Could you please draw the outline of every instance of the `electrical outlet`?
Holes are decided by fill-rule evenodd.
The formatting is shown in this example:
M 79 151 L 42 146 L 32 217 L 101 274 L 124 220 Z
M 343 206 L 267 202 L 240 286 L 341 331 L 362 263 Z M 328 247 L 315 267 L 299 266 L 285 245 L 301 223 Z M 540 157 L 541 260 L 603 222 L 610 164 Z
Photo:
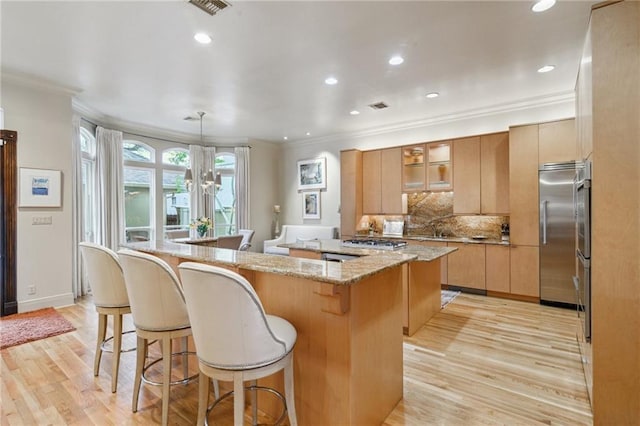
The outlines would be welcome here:
M 29 286 L 28 287 L 28 295 L 35 295 L 36 293 L 36 287 L 35 285 L 31 285 Z

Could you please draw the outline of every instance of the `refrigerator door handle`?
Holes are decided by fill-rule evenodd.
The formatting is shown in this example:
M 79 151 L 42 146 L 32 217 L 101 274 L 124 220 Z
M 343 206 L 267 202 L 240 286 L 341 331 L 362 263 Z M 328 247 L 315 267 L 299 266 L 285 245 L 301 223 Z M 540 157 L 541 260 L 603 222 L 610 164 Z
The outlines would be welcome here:
M 546 245 L 547 243 L 547 206 L 548 202 L 549 201 L 545 200 L 541 202 L 542 230 L 542 244 Z

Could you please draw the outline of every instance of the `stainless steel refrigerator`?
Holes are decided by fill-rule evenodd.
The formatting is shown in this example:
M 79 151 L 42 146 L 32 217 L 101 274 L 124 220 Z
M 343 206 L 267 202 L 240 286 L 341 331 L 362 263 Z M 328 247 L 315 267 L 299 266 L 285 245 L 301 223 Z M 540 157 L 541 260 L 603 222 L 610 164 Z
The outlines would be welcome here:
M 540 235 L 539 249 L 540 253 L 540 303 L 573 308 L 576 309 L 577 301 L 576 291 L 573 280 L 576 268 L 576 234 L 574 210 L 574 183 L 576 167 L 574 162 L 566 163 L 549 163 L 542 165 L 539 169 Z

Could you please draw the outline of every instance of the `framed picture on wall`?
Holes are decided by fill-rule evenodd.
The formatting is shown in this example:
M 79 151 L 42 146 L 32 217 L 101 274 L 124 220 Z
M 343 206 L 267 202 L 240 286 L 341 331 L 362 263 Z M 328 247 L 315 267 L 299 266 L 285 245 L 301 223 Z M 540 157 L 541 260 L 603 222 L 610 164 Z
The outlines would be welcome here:
M 320 191 L 310 191 L 302 193 L 303 200 L 302 204 L 303 208 L 303 219 L 320 219 Z
M 55 170 L 24 168 L 19 168 L 19 207 L 61 207 L 61 171 Z
M 326 189 L 327 184 L 326 179 L 326 159 L 323 157 L 319 158 L 298 161 L 298 190 L 322 189 Z

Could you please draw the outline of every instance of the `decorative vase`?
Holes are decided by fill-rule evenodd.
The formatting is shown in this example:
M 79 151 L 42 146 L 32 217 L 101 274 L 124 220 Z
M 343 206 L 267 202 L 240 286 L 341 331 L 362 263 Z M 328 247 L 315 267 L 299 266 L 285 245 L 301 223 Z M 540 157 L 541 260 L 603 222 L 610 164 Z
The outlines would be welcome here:
M 445 177 L 446 167 L 444 164 L 440 164 L 438 167 L 439 178 L 440 182 L 444 182 L 445 181 Z
M 198 225 L 197 228 L 197 233 L 199 238 L 204 238 L 208 230 L 208 227 L 205 225 Z

